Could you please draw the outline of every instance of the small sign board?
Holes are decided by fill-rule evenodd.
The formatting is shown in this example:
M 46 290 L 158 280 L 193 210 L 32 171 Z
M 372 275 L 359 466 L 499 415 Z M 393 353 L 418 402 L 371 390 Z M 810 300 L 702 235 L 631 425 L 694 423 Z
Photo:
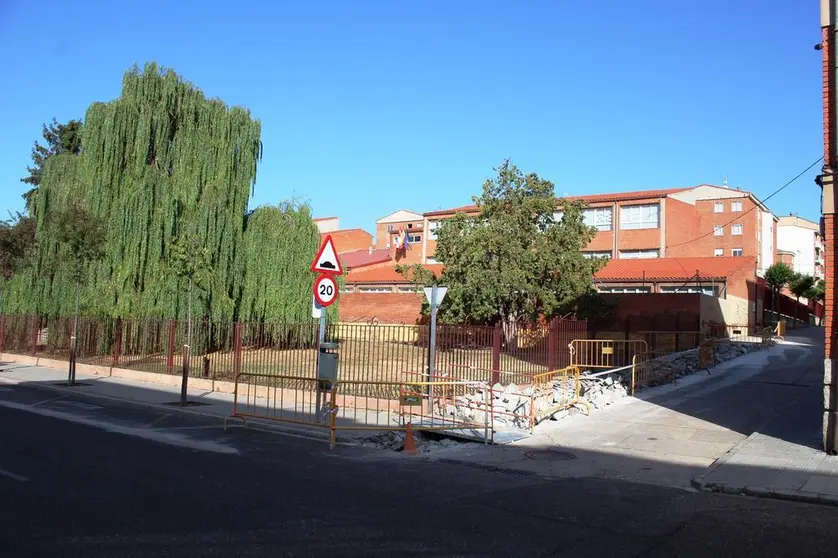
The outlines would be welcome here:
M 422 406 L 423 397 L 421 393 L 403 392 L 400 396 L 400 405 L 405 406 Z
M 606 347 L 602 347 L 602 354 L 605 355 L 613 355 L 614 353 L 614 348 L 605 346 Z
M 312 272 L 331 275 L 342 275 L 343 272 L 331 235 L 327 235 L 323 241 L 319 250 L 311 265 L 310 269 Z
M 436 286 L 436 306 L 440 306 L 447 293 L 447 287 L 443 286 Z M 427 299 L 429 304 L 433 304 L 433 293 L 434 287 L 424 287 L 424 294 Z
M 328 307 L 336 301 L 338 296 L 338 287 L 334 278 L 330 275 L 322 274 L 315 280 L 314 285 L 313 292 L 316 304 L 318 304 L 322 307 Z

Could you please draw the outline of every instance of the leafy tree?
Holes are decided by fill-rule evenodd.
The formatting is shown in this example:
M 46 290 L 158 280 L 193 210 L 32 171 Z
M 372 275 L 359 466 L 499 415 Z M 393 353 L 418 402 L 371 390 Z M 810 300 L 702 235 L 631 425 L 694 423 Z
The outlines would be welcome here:
M 814 279 L 812 276 L 805 274 L 795 273 L 790 282 L 789 283 L 789 287 L 791 291 L 796 297 L 796 301 L 794 319 L 796 324 L 798 307 L 800 298 L 804 297 L 812 291 L 815 283 Z
M 10 219 L 5 221 L 0 221 L 0 300 L 2 300 L 3 291 L 6 283 L 27 261 L 33 252 L 36 244 L 35 235 L 35 223 L 32 217 L 18 213 Z
M 78 120 L 71 120 L 66 124 L 58 123 L 54 117 L 49 125 L 43 124 L 42 134 L 45 144 L 43 145 L 36 141 L 33 147 L 31 157 L 34 165 L 27 167 L 28 175 L 20 180 L 32 187 L 23 195 L 27 208 L 31 210 L 34 197 L 40 185 L 44 165 L 47 159 L 53 155 L 67 153 L 78 155 L 81 151 L 81 137 L 82 123 Z
M 795 277 L 795 272 L 786 264 L 781 261 L 770 266 L 765 272 L 764 278 L 767 284 L 772 290 L 772 304 L 775 315 L 777 311 L 777 300 L 781 290 Z
M 73 386 L 75 382 L 75 366 L 77 343 L 80 288 L 89 266 L 103 257 L 106 236 L 104 222 L 81 205 L 72 203 L 58 213 L 52 225 L 55 238 L 60 248 L 59 255 L 59 264 L 64 263 L 69 269 L 69 275 L 75 284 L 75 304 L 73 333 L 68 383 Z
M 595 235 L 597 229 L 583 224 L 582 203 L 561 201 L 563 215 L 557 220 L 554 184 L 533 173 L 525 175 L 507 159 L 497 170 L 497 177 L 484 182 L 482 194 L 473 200 L 479 208 L 475 216 L 460 214 L 444 221 L 437 230 L 438 237 L 435 257 L 446 265 L 437 283 L 448 287 L 448 294 L 440 309 L 442 319 L 452 322 L 501 322 L 507 344 L 514 344 L 515 324 L 522 319 L 536 320 L 540 314 L 548 317 L 572 311 L 580 297 L 592 291 L 592 275 L 605 263 L 604 259 L 584 257 L 581 251 Z M 431 279 L 426 272 L 413 266 L 401 270 L 419 284 L 426 284 Z
M 184 234 L 173 241 L 169 251 L 169 268 L 181 281 L 185 281 L 187 285 L 187 327 L 180 402 L 183 406 L 187 406 L 187 387 L 190 362 L 192 355 L 191 349 L 192 333 L 192 303 L 193 287 L 205 288 L 212 277 L 211 272 L 210 253 L 203 240 L 189 234 Z
M 817 302 L 823 302 L 825 298 L 825 292 L 826 284 L 825 280 L 821 279 L 816 282 L 807 292 L 804 296 L 813 303 L 813 307 Z M 822 323 L 823 315 L 819 317 L 819 326 Z

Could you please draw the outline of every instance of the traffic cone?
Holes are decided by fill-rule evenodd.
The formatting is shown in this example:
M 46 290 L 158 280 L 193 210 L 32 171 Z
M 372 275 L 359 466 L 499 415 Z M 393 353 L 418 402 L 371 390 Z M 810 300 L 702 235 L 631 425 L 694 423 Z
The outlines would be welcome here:
M 405 437 L 403 452 L 407 454 L 414 455 L 417 451 L 415 442 L 413 432 L 412 422 L 408 422 Z

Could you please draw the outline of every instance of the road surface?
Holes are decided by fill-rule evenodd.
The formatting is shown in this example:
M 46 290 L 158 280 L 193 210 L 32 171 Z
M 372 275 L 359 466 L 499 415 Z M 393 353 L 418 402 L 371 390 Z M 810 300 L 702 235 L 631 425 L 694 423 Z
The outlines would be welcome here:
M 72 395 L 21 385 L 0 387 L 0 556 L 120 557 L 283 556 L 639 556 L 670 558 L 674 556 L 834 556 L 838 545 L 838 508 L 701 493 L 608 479 L 550 480 L 425 460 L 387 451 L 340 447 L 332 453 L 325 442 L 236 428 L 225 433 L 217 420 L 86 397 L 81 386 Z

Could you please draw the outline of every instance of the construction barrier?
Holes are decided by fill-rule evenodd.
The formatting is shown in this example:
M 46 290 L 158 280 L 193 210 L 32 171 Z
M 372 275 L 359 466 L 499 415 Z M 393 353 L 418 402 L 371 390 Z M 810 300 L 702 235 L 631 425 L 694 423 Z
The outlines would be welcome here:
M 567 409 L 581 402 L 581 372 L 578 366 L 570 366 L 565 368 L 534 375 L 532 381 L 530 412 L 530 431 L 536 424 L 562 410 Z M 590 410 L 585 403 L 588 414 Z
M 648 345 L 645 340 L 609 340 L 587 339 L 575 339 L 569 344 L 570 358 L 570 365 L 579 367 L 581 369 L 610 369 L 630 366 L 635 355 L 649 352 Z

